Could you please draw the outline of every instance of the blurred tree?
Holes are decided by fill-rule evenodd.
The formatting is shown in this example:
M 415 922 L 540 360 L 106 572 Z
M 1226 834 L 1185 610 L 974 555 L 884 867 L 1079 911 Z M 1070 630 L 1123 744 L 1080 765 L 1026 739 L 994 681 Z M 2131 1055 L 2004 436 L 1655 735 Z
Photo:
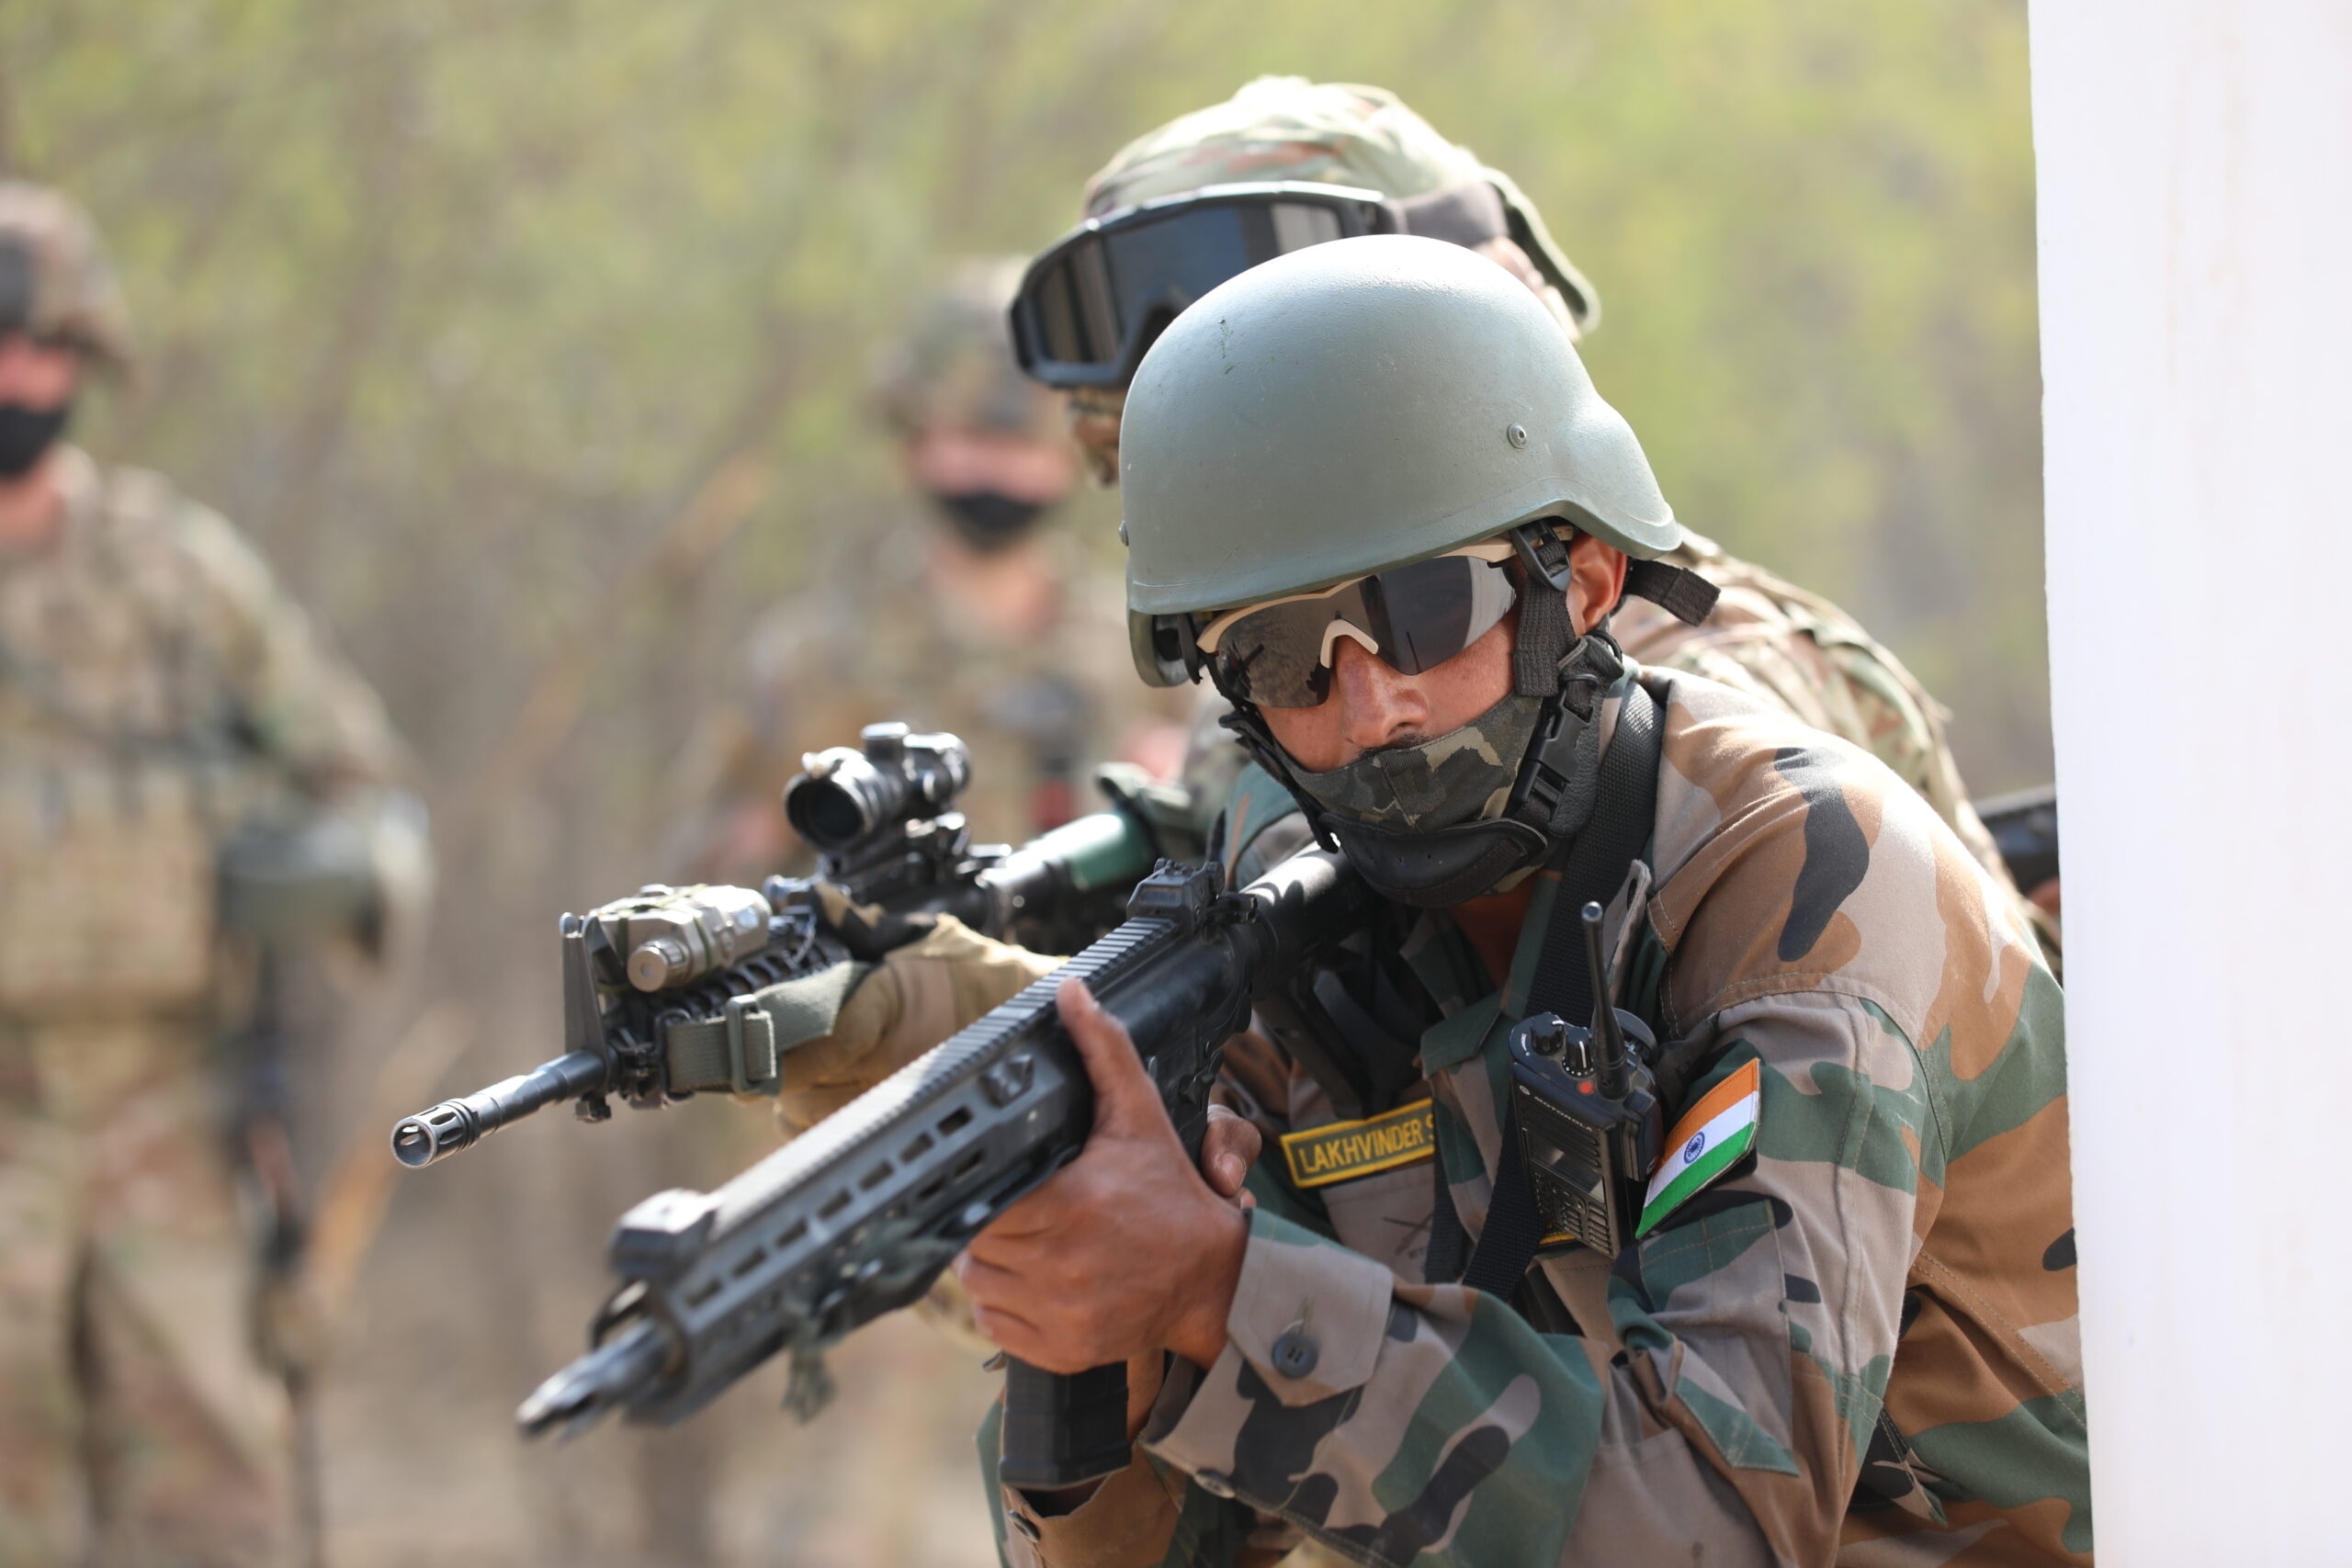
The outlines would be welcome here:
M 665 772 L 702 692 L 728 682 L 750 614 L 815 570 L 823 539 L 902 504 L 865 399 L 868 361 L 947 256 L 1040 247 L 1073 220 L 1082 180 L 1125 140 L 1267 71 L 1385 84 L 1523 184 L 1605 297 L 1594 374 L 1641 431 L 1679 511 L 1738 550 L 1846 600 L 1959 710 L 1956 744 L 1980 789 L 2047 776 L 2031 168 L 2022 0 L 1535 4 L 1533 0 L 1274 6 L 1238 0 L 870 0 L 856 6 L 597 0 L 21 0 L 0 12 L 0 154 L 78 193 L 107 228 L 155 355 L 145 397 L 88 411 L 82 435 L 106 454 L 154 464 L 250 526 L 378 684 L 435 773 L 448 883 L 427 988 L 464 1002 L 481 1042 L 449 1076 L 481 1081 L 555 1045 L 552 919 L 651 877 Z M 447 1561 L 720 1562 L 790 1529 L 813 1561 L 986 1558 L 980 1491 L 956 1465 L 978 1374 L 923 1360 L 939 1393 L 803 1435 L 741 1396 L 683 1433 L 524 1459 L 504 1439 L 503 1406 L 572 1348 L 610 1215 L 658 1184 L 710 1181 L 763 1146 L 758 1119 L 697 1104 L 652 1123 L 530 1129 L 403 1188 L 349 1345 L 336 1495 L 351 1544 L 418 1498 L 450 1444 L 483 1457 L 449 1500 L 465 1524 Z M 863 1528 L 843 1477 L 900 1461 L 914 1429 L 944 1433 L 941 1535 L 898 1516 Z M 329 1085 L 330 1115 L 356 1114 L 365 1049 Z M 1114 505 L 1102 496 L 1070 517 L 1108 555 Z M 398 1016 L 364 1026 L 361 1044 L 400 1035 Z

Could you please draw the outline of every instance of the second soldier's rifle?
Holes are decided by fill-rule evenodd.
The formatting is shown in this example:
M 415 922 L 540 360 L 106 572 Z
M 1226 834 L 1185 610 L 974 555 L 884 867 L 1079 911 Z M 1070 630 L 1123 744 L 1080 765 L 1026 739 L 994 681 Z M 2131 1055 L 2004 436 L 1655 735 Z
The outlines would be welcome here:
M 2018 886 L 2028 894 L 2060 874 L 2058 808 L 2054 785 L 2046 785 L 1974 802 L 1974 809 L 1994 840 Z
M 671 1103 L 703 1089 L 752 1092 L 774 1081 L 775 1050 L 757 995 L 784 982 L 821 974 L 854 956 L 822 917 L 818 881 L 890 916 L 950 913 L 977 931 L 1048 953 L 1071 952 L 1114 924 L 1126 896 L 1161 852 L 1161 830 L 1129 795 L 1114 810 L 1081 818 L 1018 849 L 975 844 L 954 802 L 969 780 L 968 752 L 954 735 L 911 735 L 903 723 L 868 727 L 860 748 L 817 752 L 784 793 L 786 813 L 800 835 L 820 852 L 817 879 L 769 878 L 763 888 L 648 886 L 636 895 L 560 920 L 565 1053 L 521 1074 L 401 1120 L 390 1135 L 393 1155 L 408 1167 L 426 1166 L 548 1106 L 569 1100 L 582 1121 L 608 1120 L 614 1096 L 642 1109 Z
M 1093 1095 L 1084 1065 L 1060 1021 L 1054 994 L 1062 979 L 1079 977 L 1129 1032 L 1184 1145 L 1197 1157 L 1226 1039 L 1248 1025 L 1253 997 L 1272 995 L 1364 926 L 1379 906 L 1337 853 L 1308 849 L 1237 893 L 1225 892 L 1220 866 L 1192 870 L 1166 863 L 1136 887 L 1125 923 L 1046 977 L 712 1193 L 673 1190 L 645 1200 L 619 1221 L 609 1258 L 620 1283 L 592 1325 L 592 1350 L 542 1384 L 517 1414 L 526 1435 L 584 1426 L 615 1408 L 639 1422 L 673 1422 L 691 1414 L 770 1357 L 787 1351 L 795 1363 L 788 1405 L 805 1418 L 825 1401 L 821 1352 L 858 1326 L 919 1299 L 971 1236 L 1080 1151 L 1092 1126 Z M 1009 1364 L 1001 1472 L 1009 1484 L 1052 1488 L 1110 1473 L 1128 1461 L 1124 1366 L 1058 1377 L 1016 1362 Z

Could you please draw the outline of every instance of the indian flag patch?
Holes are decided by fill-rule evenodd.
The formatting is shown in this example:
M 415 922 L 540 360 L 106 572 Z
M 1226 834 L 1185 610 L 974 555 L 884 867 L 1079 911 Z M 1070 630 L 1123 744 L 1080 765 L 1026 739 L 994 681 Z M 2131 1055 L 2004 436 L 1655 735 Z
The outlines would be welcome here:
M 1663 1218 L 1747 1156 L 1755 1145 L 1760 1103 L 1760 1065 L 1752 1058 L 1709 1091 L 1679 1118 L 1666 1141 L 1666 1149 L 1651 1179 L 1634 1235 L 1645 1235 Z

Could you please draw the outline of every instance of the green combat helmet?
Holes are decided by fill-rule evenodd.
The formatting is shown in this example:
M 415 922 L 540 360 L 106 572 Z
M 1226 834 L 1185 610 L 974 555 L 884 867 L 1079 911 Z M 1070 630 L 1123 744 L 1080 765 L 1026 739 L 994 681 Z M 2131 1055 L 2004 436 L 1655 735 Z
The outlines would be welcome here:
M 133 341 L 128 310 L 95 226 L 80 207 L 54 190 L 20 180 L 0 179 L 0 331 L 14 330 L 72 345 L 95 363 L 119 376 L 129 376 L 134 366 Z
M 1528 868 L 1589 815 L 1598 776 L 1597 700 L 1623 668 L 1604 628 L 1579 639 L 1567 620 L 1567 531 L 1589 533 L 1635 558 L 1626 586 L 1695 623 L 1712 607 L 1713 591 L 1693 574 L 1657 560 L 1683 537 L 1631 427 L 1596 391 L 1573 346 L 1534 296 L 1498 267 L 1456 245 L 1412 236 L 1368 236 L 1309 247 L 1268 262 L 1221 285 L 1175 321 L 1144 358 L 1128 396 L 1122 466 L 1132 647 L 1145 680 L 1165 685 L 1208 670 L 1238 710 L 1231 723 L 1263 765 L 1290 786 L 1320 838 L 1337 840 L 1383 895 L 1407 903 L 1456 903 Z M 1246 674 L 1202 653 L 1199 641 L 1220 612 L 1314 592 L 1499 538 L 1509 540 L 1521 573 L 1511 694 L 1460 732 L 1418 747 L 1381 750 L 1327 774 L 1300 771 L 1281 752 L 1250 700 Z

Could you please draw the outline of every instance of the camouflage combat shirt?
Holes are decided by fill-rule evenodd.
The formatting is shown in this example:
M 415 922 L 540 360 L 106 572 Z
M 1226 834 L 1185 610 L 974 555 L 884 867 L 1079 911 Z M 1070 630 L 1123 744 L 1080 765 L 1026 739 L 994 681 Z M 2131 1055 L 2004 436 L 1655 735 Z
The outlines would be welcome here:
M 374 694 L 329 650 L 254 551 L 228 522 L 144 469 L 100 467 L 76 448 L 57 454 L 63 517 L 54 543 L 29 555 L 0 550 L 0 883 L 10 894 L 0 912 L 0 1014 L 182 1011 L 204 1002 L 215 978 L 215 857 L 223 834 L 288 799 L 319 797 L 402 780 L 409 763 Z
M 1512 1306 L 1461 1285 L 1420 1282 L 1439 1170 L 1467 1231 L 1482 1229 L 1503 1143 L 1508 1029 L 1521 1015 L 1558 884 L 1542 874 L 1506 981 L 1498 988 L 1449 916 L 1419 915 L 1402 951 L 1443 1015 L 1419 1040 L 1434 1156 L 1327 1185 L 1301 1186 L 1271 1139 L 1223 1356 L 1204 1371 L 1176 1360 L 1133 1463 L 1073 1512 L 1052 1517 L 1010 1491 L 998 1525 L 1009 1562 L 1081 1565 L 1270 1562 L 1305 1538 L 1373 1564 L 2089 1562 L 2092 1543 L 2078 1339 L 2061 997 L 2015 907 L 1919 798 L 1862 752 L 1709 681 L 1646 671 L 1664 731 L 1653 841 L 1609 910 L 1622 996 L 1655 1025 L 1668 1123 L 1715 1086 L 1752 1070 L 1760 1088 L 1756 1155 L 1673 1210 L 1613 1264 L 1571 1243 L 1541 1257 Z M 1243 1055 L 1229 1065 L 1227 1090 L 1275 1136 L 1331 1125 L 1329 1101 L 1295 1067 Z

